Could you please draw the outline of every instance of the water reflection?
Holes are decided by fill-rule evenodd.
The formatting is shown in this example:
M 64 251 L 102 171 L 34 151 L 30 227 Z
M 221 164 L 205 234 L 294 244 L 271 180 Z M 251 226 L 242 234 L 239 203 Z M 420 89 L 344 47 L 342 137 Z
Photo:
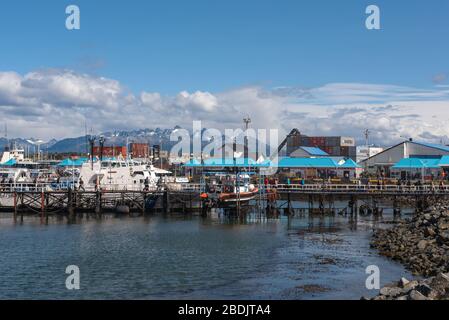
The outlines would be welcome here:
M 48 225 L 41 224 L 39 218 L 26 217 L 22 225 L 16 224 L 7 216 L 0 217 L 0 298 L 63 299 L 81 298 L 96 299 L 176 299 L 326 299 L 330 298 L 357 299 L 362 295 L 377 294 L 364 289 L 366 266 L 373 264 L 380 265 L 383 284 L 407 274 L 401 266 L 378 255 L 369 245 L 371 230 L 376 226 L 392 220 L 392 216 L 385 212 L 383 217 L 339 215 L 310 215 L 303 212 L 290 216 L 271 218 L 255 213 L 239 216 L 226 215 L 221 212 L 213 212 L 206 218 L 189 215 L 170 214 L 132 218 L 105 214 L 101 219 L 86 216 L 69 224 L 62 218 L 50 218 Z M 79 265 L 81 272 L 81 290 L 76 292 L 65 290 L 65 267 L 70 264 Z

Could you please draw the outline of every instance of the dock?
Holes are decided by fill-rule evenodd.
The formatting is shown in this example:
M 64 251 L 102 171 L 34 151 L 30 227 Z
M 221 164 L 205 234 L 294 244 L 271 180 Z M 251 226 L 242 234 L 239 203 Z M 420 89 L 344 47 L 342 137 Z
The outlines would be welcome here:
M 200 195 L 205 188 L 203 184 L 184 184 L 173 188 L 166 186 L 159 189 L 141 191 L 137 190 L 50 190 L 47 185 L 13 185 L 3 186 L 0 190 L 0 211 L 13 213 L 15 219 L 31 214 L 38 215 L 44 220 L 53 215 L 65 215 L 73 217 L 80 214 L 91 213 L 98 215 L 109 212 L 137 215 L 142 215 L 161 212 L 162 213 L 176 212 L 187 213 L 200 212 L 204 214 L 206 210 L 214 208 L 214 205 L 206 204 Z M 334 184 L 317 184 L 303 185 L 280 184 L 276 185 L 258 185 L 259 193 L 254 201 L 257 206 L 271 210 L 282 210 L 286 213 L 294 212 L 298 201 L 307 201 L 309 212 L 338 212 L 334 205 L 335 201 L 347 201 L 347 212 L 354 214 L 366 209 L 375 212 L 377 203 L 383 200 L 388 200 L 392 202 L 394 208 L 400 210 L 401 203 L 405 201 L 412 201 L 418 210 L 422 210 L 435 200 L 449 196 L 449 187 L 425 185 L 419 186 Z M 363 201 L 365 208 L 356 206 L 359 201 Z

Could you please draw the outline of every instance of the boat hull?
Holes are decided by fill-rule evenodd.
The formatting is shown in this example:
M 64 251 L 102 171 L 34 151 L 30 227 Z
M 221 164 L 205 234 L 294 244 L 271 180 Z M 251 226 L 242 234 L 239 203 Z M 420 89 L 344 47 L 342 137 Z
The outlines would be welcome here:
M 218 200 L 220 205 L 225 206 L 229 206 L 246 205 L 257 196 L 258 190 L 259 189 L 256 189 L 251 192 L 231 193 L 221 193 L 219 196 Z

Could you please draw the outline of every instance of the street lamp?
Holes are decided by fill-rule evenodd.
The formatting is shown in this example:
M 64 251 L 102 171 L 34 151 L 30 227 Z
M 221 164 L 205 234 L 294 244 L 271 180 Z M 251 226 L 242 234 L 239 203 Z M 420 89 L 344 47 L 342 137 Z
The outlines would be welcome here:
M 36 140 L 34 140 L 28 139 L 27 142 L 35 146 L 37 146 L 37 150 L 38 162 L 40 158 L 40 147 L 44 142 L 44 141 L 40 139 Z

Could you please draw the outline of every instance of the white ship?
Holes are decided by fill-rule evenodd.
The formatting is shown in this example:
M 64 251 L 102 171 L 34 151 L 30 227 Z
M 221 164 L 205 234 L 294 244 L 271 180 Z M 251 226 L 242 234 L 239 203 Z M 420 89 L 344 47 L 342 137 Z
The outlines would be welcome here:
M 25 153 L 24 149 L 19 148 L 15 147 L 10 150 L 10 148 L 6 147 L 5 148 L 5 149 L 0 160 L 0 164 L 7 165 L 5 164 L 12 163 L 21 162 L 25 160 L 25 156 L 24 158 Z
M 158 186 L 158 179 L 155 168 L 151 166 L 147 167 L 144 163 L 127 159 L 119 159 L 117 160 L 105 160 L 92 162 L 90 161 L 83 164 L 80 170 L 78 183 L 78 187 L 87 190 L 126 190 L 141 191 L 146 189 L 149 190 L 155 190 Z

